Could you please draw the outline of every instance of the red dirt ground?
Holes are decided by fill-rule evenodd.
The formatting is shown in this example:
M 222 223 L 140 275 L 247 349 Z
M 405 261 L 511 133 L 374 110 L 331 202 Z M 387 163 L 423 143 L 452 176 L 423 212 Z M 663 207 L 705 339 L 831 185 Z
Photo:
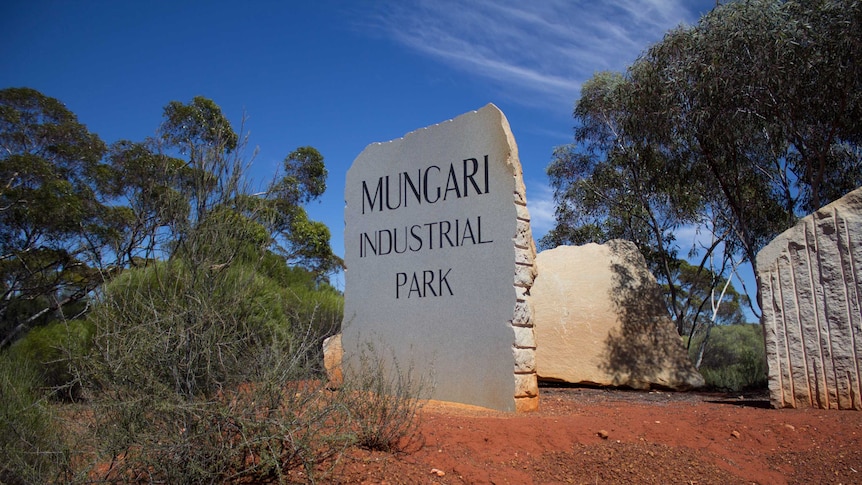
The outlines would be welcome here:
M 336 484 L 579 484 L 646 483 L 723 484 L 752 483 L 769 484 L 862 483 L 862 412 L 846 411 L 770 409 L 765 394 L 743 396 L 720 394 L 658 392 L 542 387 L 540 411 L 527 414 L 513 414 L 434 403 L 427 404 L 421 413 L 418 436 L 399 454 L 355 450 L 343 457 L 333 472 L 322 482 Z

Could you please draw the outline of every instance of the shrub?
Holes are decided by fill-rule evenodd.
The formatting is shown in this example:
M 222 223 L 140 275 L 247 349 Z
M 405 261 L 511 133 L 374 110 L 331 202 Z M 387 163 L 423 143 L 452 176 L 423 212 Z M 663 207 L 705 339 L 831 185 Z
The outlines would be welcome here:
M 0 353 L 0 482 L 8 485 L 65 482 L 70 480 L 69 451 L 60 438 L 57 421 L 46 401 L 47 394 L 40 390 L 41 382 L 38 370 L 33 368 L 30 361 L 14 357 L 9 351 Z
M 704 353 L 703 361 L 699 370 L 705 379 L 707 386 L 728 391 L 736 391 L 766 387 L 767 383 L 765 354 L 762 327 L 758 324 L 745 324 L 743 325 L 720 325 L 712 328 Z M 690 348 L 694 354 L 702 339 L 703 335 L 695 335 Z
M 95 479 L 173 483 L 285 482 L 292 470 L 299 469 L 309 478 L 313 477 L 319 466 L 338 457 L 354 440 L 334 423 L 345 422 L 347 407 L 318 381 L 302 379 L 303 375 L 295 373 L 301 366 L 272 355 L 260 358 L 259 379 L 227 388 L 210 396 L 187 399 L 182 394 L 166 392 L 150 395 L 126 389 L 98 402 L 96 422 L 102 461 L 111 465 Z
M 254 226 L 238 224 L 231 218 L 213 218 L 190 232 L 188 238 L 178 242 L 171 259 L 122 273 L 102 288 L 99 300 L 88 318 L 93 326 L 92 350 L 76 369 L 91 395 L 94 460 L 90 479 L 126 482 L 202 483 L 291 481 L 296 470 L 304 471 L 303 480 L 311 480 L 347 448 L 356 444 L 389 449 L 410 432 L 417 407 L 416 388 L 397 368 L 392 381 L 386 370 L 369 359 L 348 391 L 332 392 L 322 382 L 321 340 L 338 329 L 342 314 L 342 295 L 307 271 L 288 268 L 284 259 L 259 248 L 263 242 Z
M 238 260 L 227 266 L 212 265 L 196 266 L 181 259 L 126 272 L 105 287 L 102 300 L 89 316 L 95 327 L 94 350 L 88 364 L 80 369 L 93 392 L 94 422 L 101 463 L 99 479 L 188 483 L 205 483 L 241 480 L 284 480 L 286 472 L 299 467 L 310 475 L 318 465 L 332 459 L 353 443 L 353 435 L 333 423 L 344 422 L 348 405 L 313 378 L 322 374 L 318 329 L 333 328 L 338 324 L 323 318 L 340 318 L 340 295 L 284 287 L 252 265 Z
M 429 376 L 415 376 L 411 365 L 405 369 L 392 357 L 387 359 L 375 349 L 374 344 L 365 344 L 356 361 L 356 367 L 348 366 L 345 370 L 345 380 L 343 391 L 349 396 L 350 402 L 349 408 L 351 428 L 355 434 L 356 444 L 362 448 L 381 451 L 392 451 L 398 449 L 416 433 L 417 419 L 423 400 L 430 393 Z
M 279 351 L 290 354 L 292 342 L 288 310 L 284 304 L 285 294 L 270 281 L 256 274 L 253 267 L 243 266 L 203 270 L 190 268 L 180 260 L 154 264 L 146 268 L 128 271 L 106 286 L 103 299 L 89 316 L 95 327 L 95 366 L 87 370 L 100 386 L 133 381 L 136 389 L 149 390 L 156 394 L 171 391 L 192 399 L 199 394 L 210 395 L 225 387 L 243 382 L 251 377 L 258 352 L 277 343 L 283 347 Z
M 13 358 L 28 362 L 28 366 L 39 371 L 41 378 L 39 386 L 51 389 L 53 397 L 63 400 L 74 401 L 81 397 L 81 387 L 73 371 L 73 360 L 87 354 L 91 347 L 94 327 L 91 323 L 83 320 L 73 320 L 69 321 L 57 321 L 42 327 L 34 328 L 8 350 Z
M 313 272 L 297 267 L 291 267 L 287 265 L 284 258 L 269 252 L 264 255 L 260 263 L 259 272 L 275 281 L 281 286 L 288 289 L 288 302 L 297 317 L 303 321 L 313 323 L 315 332 L 322 338 L 338 333 L 343 314 L 343 295 L 328 283 L 320 280 L 320 276 Z

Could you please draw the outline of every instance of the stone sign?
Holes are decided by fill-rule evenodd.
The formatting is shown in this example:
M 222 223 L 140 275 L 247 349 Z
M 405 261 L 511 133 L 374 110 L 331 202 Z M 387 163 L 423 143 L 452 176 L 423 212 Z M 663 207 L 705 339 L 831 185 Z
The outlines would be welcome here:
M 537 345 L 536 360 L 539 379 L 579 384 L 610 386 L 626 386 L 639 389 L 655 387 L 686 390 L 703 386 L 704 380 L 694 367 L 683 343 L 667 313 L 659 287 L 634 243 L 622 240 L 613 240 L 604 245 L 562 246 L 539 253 L 536 259 L 538 273 L 529 298 L 533 312 Z
M 533 261 L 535 252 L 517 148 L 506 118 L 496 106 L 490 104 L 481 109 L 408 134 L 395 141 L 371 144 L 357 157 L 347 174 L 345 193 L 345 313 L 342 328 L 342 344 L 348 368 L 365 345 L 371 345 L 404 369 L 411 365 L 414 373 L 432 377 L 434 386 L 431 398 L 503 410 L 532 410 L 538 405 L 531 313 L 525 297 L 535 277 Z
M 768 369 L 770 400 L 774 407 L 812 407 L 828 409 L 862 409 L 862 189 L 858 189 L 804 218 L 794 227 L 784 232 L 757 254 L 757 270 L 761 283 L 761 301 Z

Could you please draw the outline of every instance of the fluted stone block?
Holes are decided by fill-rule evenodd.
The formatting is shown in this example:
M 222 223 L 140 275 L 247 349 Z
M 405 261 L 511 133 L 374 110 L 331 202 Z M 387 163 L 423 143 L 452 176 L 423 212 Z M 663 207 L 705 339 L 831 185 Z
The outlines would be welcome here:
M 862 189 L 858 189 L 802 219 L 797 225 L 781 234 L 757 254 L 757 270 L 761 283 L 761 300 L 768 369 L 770 400 L 774 407 L 841 409 L 862 410 L 862 361 L 862 304 Z

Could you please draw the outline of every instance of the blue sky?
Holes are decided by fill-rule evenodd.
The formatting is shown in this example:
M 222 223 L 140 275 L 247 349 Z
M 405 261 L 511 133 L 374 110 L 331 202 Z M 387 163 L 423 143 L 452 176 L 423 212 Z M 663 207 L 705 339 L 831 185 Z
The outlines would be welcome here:
M 535 237 L 542 237 L 553 225 L 553 203 L 545 171 L 554 147 L 572 141 L 572 109 L 582 83 L 598 70 L 622 70 L 667 30 L 681 24 L 693 24 L 715 4 L 714 0 L 516 1 L 393 0 L 389 1 L 207 1 L 67 1 L 5 0 L 0 7 L 0 88 L 27 86 L 63 101 L 89 129 L 109 143 L 122 139 L 140 140 L 153 135 L 161 120 L 162 107 L 172 100 L 187 102 L 198 94 L 213 99 L 238 129 L 244 117 L 249 137 L 248 157 L 258 147 L 250 174 L 259 184 L 271 179 L 284 156 L 299 146 L 312 145 L 323 154 L 329 171 L 328 188 L 322 199 L 307 206 L 311 217 L 329 225 L 334 252 L 343 256 L 344 177 L 352 161 L 368 144 L 398 138 L 409 132 L 494 102 L 507 116 L 518 144 Z

